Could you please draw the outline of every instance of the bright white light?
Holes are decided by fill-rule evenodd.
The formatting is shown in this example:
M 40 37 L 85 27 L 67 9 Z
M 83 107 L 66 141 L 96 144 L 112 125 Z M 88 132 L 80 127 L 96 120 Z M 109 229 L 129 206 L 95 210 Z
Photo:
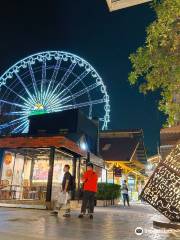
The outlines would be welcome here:
M 150 171 L 151 169 L 152 171 L 153 165 L 150 163 L 149 163 L 146 165 L 146 169 Z
M 80 148 L 84 151 L 88 150 L 87 149 L 87 144 L 83 142 L 81 143 L 80 144 Z

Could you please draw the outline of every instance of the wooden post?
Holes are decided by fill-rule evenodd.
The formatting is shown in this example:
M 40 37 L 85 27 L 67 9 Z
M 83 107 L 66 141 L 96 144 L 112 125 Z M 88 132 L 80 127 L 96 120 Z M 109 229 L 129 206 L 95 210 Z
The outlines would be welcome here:
M 106 185 L 108 182 L 108 170 L 106 168 Z
M 115 170 L 113 165 L 113 185 L 114 183 L 115 178 L 114 180 L 115 177 L 115 174 L 114 170 Z
M 32 185 L 32 181 L 34 168 L 35 163 L 34 156 L 32 159 L 30 173 L 30 188 Z
M 48 177 L 47 187 L 46 202 L 50 202 L 49 203 L 51 202 L 52 188 L 53 176 L 54 162 L 55 152 L 55 148 L 53 147 L 51 147 L 50 150 L 49 166 Z

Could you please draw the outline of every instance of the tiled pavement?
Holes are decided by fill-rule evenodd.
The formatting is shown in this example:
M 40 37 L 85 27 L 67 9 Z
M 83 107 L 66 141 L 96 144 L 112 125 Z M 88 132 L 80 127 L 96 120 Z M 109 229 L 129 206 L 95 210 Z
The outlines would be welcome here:
M 78 212 L 74 211 L 70 219 L 64 219 L 60 217 L 56 217 L 50 216 L 49 212 L 45 210 L 33 210 L 0 208 L 0 240 L 43 240 L 41 239 L 50 240 L 102 240 L 119 240 L 117 239 L 126 240 L 180 240 L 180 233 L 173 231 L 171 232 L 157 229 L 153 229 L 152 222 L 154 220 L 163 220 L 167 221 L 164 217 L 158 214 L 154 209 L 147 205 L 138 204 L 124 210 L 121 206 L 119 207 L 97 208 L 94 220 L 90 220 L 89 218 L 79 219 L 77 218 Z M 135 227 L 142 227 L 144 230 L 144 234 L 138 237 L 135 233 Z

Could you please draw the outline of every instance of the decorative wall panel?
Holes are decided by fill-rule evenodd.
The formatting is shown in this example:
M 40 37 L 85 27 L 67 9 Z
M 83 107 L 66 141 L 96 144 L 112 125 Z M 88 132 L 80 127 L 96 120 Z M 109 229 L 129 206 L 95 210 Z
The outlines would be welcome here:
M 143 190 L 141 194 L 142 199 L 146 201 L 147 202 L 164 215 L 169 219 L 176 222 L 180 222 L 180 143 L 167 157 L 164 161 L 161 161 L 150 178 L 148 182 Z

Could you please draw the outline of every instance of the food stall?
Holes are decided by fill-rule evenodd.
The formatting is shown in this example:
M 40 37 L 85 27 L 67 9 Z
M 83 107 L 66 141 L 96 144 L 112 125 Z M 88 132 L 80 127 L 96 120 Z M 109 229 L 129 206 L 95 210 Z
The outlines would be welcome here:
M 71 173 L 75 177 L 78 188 L 78 179 L 80 175 L 80 164 L 78 163 L 82 157 L 86 156 L 86 152 L 81 150 L 79 146 L 72 141 L 62 136 L 38 136 L 34 137 L 30 136 L 11 136 L 7 137 L 0 137 L 1 164 L 0 179 L 0 206 L 24 206 L 31 207 L 38 206 L 41 208 L 45 208 L 55 199 L 58 192 L 60 190 L 63 177 L 63 169 L 65 164 L 69 164 Z

